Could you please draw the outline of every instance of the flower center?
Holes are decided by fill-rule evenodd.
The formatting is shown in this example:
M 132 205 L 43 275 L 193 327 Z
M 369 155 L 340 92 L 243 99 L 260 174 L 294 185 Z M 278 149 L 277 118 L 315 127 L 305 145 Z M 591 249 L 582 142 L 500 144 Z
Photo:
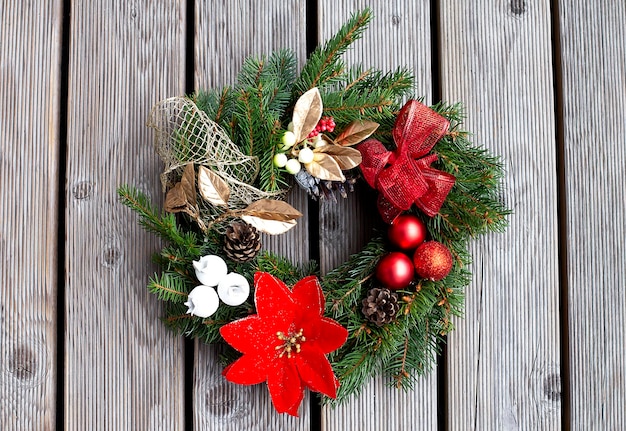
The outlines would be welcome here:
M 276 346 L 275 350 L 282 350 L 279 355 L 281 359 L 286 353 L 288 358 L 291 358 L 292 354 L 300 353 L 301 349 L 301 343 L 307 340 L 306 339 L 301 328 L 297 333 L 295 332 L 291 332 L 286 335 L 282 332 L 277 332 L 276 335 L 279 340 L 284 344 Z

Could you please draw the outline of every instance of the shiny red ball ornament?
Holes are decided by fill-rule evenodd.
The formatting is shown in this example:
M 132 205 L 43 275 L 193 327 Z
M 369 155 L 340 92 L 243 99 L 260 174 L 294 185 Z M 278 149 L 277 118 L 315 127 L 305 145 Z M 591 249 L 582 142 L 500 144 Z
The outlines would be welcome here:
M 392 245 L 393 245 L 402 250 L 409 251 L 415 250 L 426 239 L 427 233 L 427 229 L 425 225 L 417 216 L 410 214 L 404 214 L 399 216 L 393 221 L 388 230 L 388 237 Z
M 409 257 L 403 253 L 399 252 L 391 252 L 381 258 L 376 268 L 375 274 L 377 279 L 383 286 L 393 290 L 407 288 L 414 277 L 414 268 L 413 263 Z
M 452 255 L 448 248 L 442 243 L 435 241 L 428 241 L 421 244 L 416 250 L 413 257 L 413 262 L 415 266 L 415 270 L 420 278 L 436 281 L 441 280 L 447 276 L 451 270 L 453 265 L 453 260 Z

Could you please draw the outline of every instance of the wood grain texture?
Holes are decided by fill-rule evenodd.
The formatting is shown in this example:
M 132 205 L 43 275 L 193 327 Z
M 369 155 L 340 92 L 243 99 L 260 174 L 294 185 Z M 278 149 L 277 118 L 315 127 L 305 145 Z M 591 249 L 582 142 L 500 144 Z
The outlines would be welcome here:
M 548 1 L 501 2 L 443 0 L 441 4 L 441 83 L 443 100 L 464 102 L 467 112 L 466 128 L 474 133 L 474 142 L 503 157 L 506 173 L 502 198 L 513 212 L 507 233 L 489 235 L 472 245 L 474 280 L 466 292 L 466 318 L 457 322 L 457 329 L 449 336 L 448 353 L 447 421 L 451 430 L 561 430 L 561 409 L 557 214 L 555 132 L 550 6 Z
M 152 147 L 152 132 L 144 125 L 151 106 L 161 98 L 181 93 L 184 89 L 185 27 L 185 2 L 154 2 L 148 0 L 135 2 L 119 1 L 72 2 L 69 69 L 66 219 L 66 297 L 65 430 L 179 430 L 184 428 L 184 410 L 182 338 L 169 333 L 159 319 L 162 315 L 160 302 L 146 290 L 147 277 L 157 269 L 149 263 L 151 254 L 160 248 L 155 236 L 143 231 L 136 222 L 136 215 L 117 201 L 116 188 L 123 183 L 134 184 L 160 204 L 161 196 L 158 174 L 162 166 Z
M 626 31 L 624 27 L 626 8 L 624 2 L 599 1 L 595 2 L 571 1 L 560 4 L 561 50 L 565 185 L 567 208 L 569 357 L 571 396 L 571 430 L 599 429 L 613 430 L 626 429 L 626 359 L 624 355 L 626 336 L 624 317 L 626 310 L 626 293 L 622 281 L 626 273 L 626 228 L 623 215 L 626 211 L 626 202 L 623 181 L 626 171 Z
M 251 56 L 269 55 L 274 50 L 285 48 L 293 49 L 302 65 L 306 56 L 306 39 L 305 0 L 276 0 L 261 2 L 250 0 L 214 0 L 196 2 L 195 69 L 195 87 L 209 89 L 233 84 L 245 58 Z M 272 406 L 266 384 L 244 387 L 229 383 L 221 375 L 222 366 L 218 363 L 216 347 L 196 343 L 194 379 L 194 430 L 308 430 L 310 425 L 310 398 L 306 396 L 299 411 L 300 419 L 277 414 Z M 307 207 L 308 203 L 306 194 L 295 188 L 289 194 L 288 201 L 305 215 L 291 231 L 277 237 L 263 236 L 264 247 L 297 262 L 305 262 L 309 259 Z
M 0 5 L 0 131 L 2 138 L 0 146 L 0 332 L 0 430 L 51 430 L 55 427 L 56 412 L 57 270 L 58 187 L 60 96 L 62 1 L 51 1 L 42 6 L 22 2 Z
M 430 1 L 388 1 L 371 4 L 374 18 L 364 36 L 345 57 L 347 63 L 353 65 L 359 64 L 384 70 L 393 70 L 399 67 L 410 67 L 415 75 L 417 93 L 424 96 L 426 101 L 430 101 L 432 91 L 431 62 Z M 437 402 L 436 371 L 419 379 L 413 391 L 404 392 L 388 387 L 390 379 L 381 375 L 377 377 L 364 387 L 360 395 L 335 408 L 324 407 L 322 414 L 322 429 L 327 430 L 432 430 L 437 428 Z M 320 263 L 323 274 L 347 260 L 350 255 L 359 251 L 372 236 L 372 228 L 381 223 L 374 203 L 377 195 L 361 184 L 361 190 L 338 203 L 322 203 L 320 214 Z M 351 14 L 368 6 L 371 2 L 356 0 L 329 1 L 319 1 L 319 34 L 321 43 L 335 33 Z

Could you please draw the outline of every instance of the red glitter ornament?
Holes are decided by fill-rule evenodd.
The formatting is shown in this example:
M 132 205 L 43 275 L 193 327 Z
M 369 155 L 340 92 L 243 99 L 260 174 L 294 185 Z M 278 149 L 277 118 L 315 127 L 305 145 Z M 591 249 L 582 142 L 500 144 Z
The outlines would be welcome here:
M 397 217 L 392 223 L 388 230 L 388 238 L 393 245 L 403 250 L 408 251 L 414 250 L 426 239 L 427 229 L 425 225 L 417 216 L 410 214 L 404 214 Z
M 396 290 L 406 288 L 414 278 L 414 266 L 409 257 L 403 253 L 399 252 L 391 252 L 381 258 L 376 268 L 376 277 L 383 286 L 392 290 Z
M 413 261 L 417 274 L 422 278 L 437 281 L 441 280 L 447 276 L 451 270 L 453 265 L 453 260 L 452 255 L 448 248 L 442 243 L 435 241 L 428 241 L 421 244 L 416 250 L 413 257 Z

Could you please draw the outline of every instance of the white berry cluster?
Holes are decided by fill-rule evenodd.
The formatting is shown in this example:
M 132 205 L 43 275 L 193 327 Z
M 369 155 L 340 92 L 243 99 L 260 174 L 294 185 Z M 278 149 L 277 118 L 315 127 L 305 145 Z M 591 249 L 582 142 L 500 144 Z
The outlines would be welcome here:
M 302 169 L 302 165 L 310 164 L 314 161 L 315 155 L 313 149 L 322 147 L 330 143 L 324 139 L 324 136 L 320 134 L 310 137 L 299 143 L 298 144 L 296 135 L 292 132 L 294 124 L 290 123 L 287 131 L 283 134 L 281 142 L 280 152 L 274 156 L 274 165 L 280 168 L 284 168 L 290 174 L 295 175 Z
M 214 314 L 219 307 L 220 298 L 224 304 L 231 306 L 241 305 L 248 298 L 250 291 L 250 287 L 246 278 L 239 274 L 234 272 L 228 273 L 227 264 L 222 258 L 216 255 L 209 255 L 201 257 L 199 261 L 193 261 L 196 276 L 201 284 L 193 289 L 188 296 L 188 301 L 184 303 L 188 308 L 187 313 L 193 315 L 203 318 L 207 318 Z

